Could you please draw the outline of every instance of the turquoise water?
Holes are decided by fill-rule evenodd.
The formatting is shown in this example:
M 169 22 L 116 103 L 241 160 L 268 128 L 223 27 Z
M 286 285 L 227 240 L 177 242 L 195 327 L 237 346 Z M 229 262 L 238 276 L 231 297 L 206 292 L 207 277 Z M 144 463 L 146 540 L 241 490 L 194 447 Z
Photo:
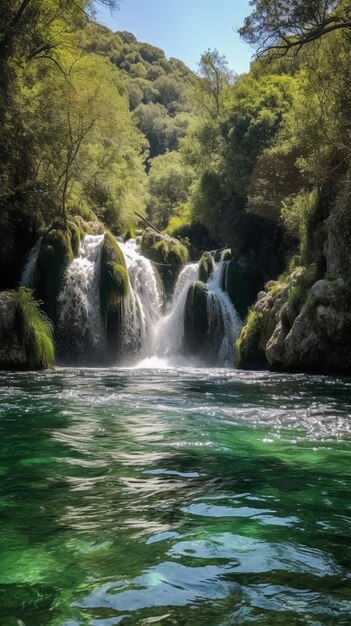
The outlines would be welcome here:
M 63 370 L 42 374 L 3 374 L 0 383 L 0 503 L 1 525 L 0 550 L 0 624 L 6 626 L 78 626 L 151 625 L 228 626 L 236 624 L 303 626 L 349 625 L 351 621 L 351 379 L 213 370 Z

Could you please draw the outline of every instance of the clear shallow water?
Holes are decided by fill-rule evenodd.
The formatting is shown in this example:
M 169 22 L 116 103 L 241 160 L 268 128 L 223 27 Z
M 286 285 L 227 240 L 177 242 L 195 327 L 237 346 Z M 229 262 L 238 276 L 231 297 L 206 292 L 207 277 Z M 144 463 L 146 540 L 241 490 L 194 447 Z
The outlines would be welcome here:
M 0 626 L 78 626 L 151 625 L 228 626 L 239 624 L 304 626 L 349 625 L 351 620 L 351 379 L 296 376 L 216 370 L 63 370 L 42 374 L 3 374 L 0 383 L 0 509 L 1 521 L 0 552 Z

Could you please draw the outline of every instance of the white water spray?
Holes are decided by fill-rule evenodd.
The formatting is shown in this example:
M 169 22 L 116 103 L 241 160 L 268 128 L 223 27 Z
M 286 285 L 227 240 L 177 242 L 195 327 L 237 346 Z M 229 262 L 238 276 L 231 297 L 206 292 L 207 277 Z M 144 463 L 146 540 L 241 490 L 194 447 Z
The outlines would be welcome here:
M 223 289 L 224 278 L 228 262 L 217 262 L 213 273 L 211 274 L 207 283 L 208 294 L 207 307 L 208 320 L 210 339 L 214 339 L 214 344 L 218 339 L 218 349 L 216 361 L 218 366 L 232 366 L 234 361 L 235 351 L 235 341 L 239 334 L 242 326 L 242 322 L 228 295 Z
M 129 277 L 131 296 L 124 304 L 123 315 L 123 333 L 126 337 L 127 343 L 126 347 L 128 350 L 128 345 L 138 340 L 140 344 L 140 356 L 145 357 L 152 355 L 154 347 L 156 334 L 156 329 L 160 319 L 162 304 L 155 271 L 150 260 L 143 256 L 134 240 L 130 240 L 125 243 L 118 243 L 125 257 Z
M 86 235 L 81 243 L 78 257 L 74 259 L 67 269 L 63 281 L 63 285 L 58 298 L 58 332 L 59 342 L 64 348 L 65 354 L 74 360 L 85 360 L 104 347 L 104 331 L 100 305 L 99 282 L 100 258 L 103 235 Z
M 177 357 L 182 353 L 182 349 L 184 336 L 184 319 L 185 307 L 188 291 L 190 287 L 198 278 L 198 263 L 193 263 L 185 266 L 180 273 L 176 283 L 172 300 L 168 308 L 168 314 L 160 319 L 159 323 L 156 329 L 155 350 L 154 350 L 156 356 L 164 358 Z

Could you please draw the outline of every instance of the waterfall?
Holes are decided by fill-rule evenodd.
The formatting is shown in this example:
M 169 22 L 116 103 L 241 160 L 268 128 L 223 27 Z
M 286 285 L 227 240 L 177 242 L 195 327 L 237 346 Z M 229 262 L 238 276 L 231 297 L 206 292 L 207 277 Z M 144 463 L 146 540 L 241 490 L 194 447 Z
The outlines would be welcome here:
M 79 254 L 66 269 L 58 299 L 58 311 L 55 332 L 59 357 L 63 362 L 81 364 L 105 364 L 118 358 L 124 365 L 147 360 L 151 366 L 198 364 L 213 364 L 219 366 L 233 366 L 236 339 L 241 327 L 241 321 L 225 289 L 227 262 L 216 262 L 214 270 L 200 292 L 203 305 L 199 314 L 194 307 L 195 314 L 189 326 L 185 321 L 189 305 L 187 301 L 190 287 L 199 280 L 199 263 L 187 264 L 179 274 L 172 298 L 164 310 L 160 288 L 161 281 L 151 261 L 141 254 L 139 245 L 133 240 L 118 243 L 124 255 L 128 272 L 129 294 L 121 300 L 119 308 L 107 321 L 102 319 L 100 300 L 100 259 L 104 235 L 85 235 L 80 245 Z M 37 262 L 41 244 L 41 238 L 30 252 L 22 274 L 21 284 L 34 288 Z M 195 344 L 190 341 L 199 330 Z
M 128 352 L 131 345 L 139 342 L 140 346 L 140 357 L 149 357 L 153 350 L 156 336 L 155 331 L 160 318 L 162 303 L 159 291 L 157 277 L 151 261 L 142 255 L 134 239 L 132 239 L 125 243 L 118 243 L 125 257 L 129 278 L 131 295 L 124 304 L 122 325 L 123 327 L 123 336 L 126 342 L 125 347 Z
M 32 247 L 27 256 L 27 258 L 21 277 L 20 281 L 20 285 L 33 289 L 35 286 L 36 271 L 37 263 L 38 258 L 42 241 L 42 237 L 41 236 L 33 247 Z
M 168 308 L 168 313 L 160 320 L 156 330 L 155 353 L 158 357 L 166 358 L 179 356 L 182 351 L 184 332 L 184 314 L 187 295 L 189 288 L 198 278 L 198 263 L 193 263 L 185 266 L 180 273 L 175 286 L 173 298 Z
M 228 262 L 217 262 L 214 272 L 211 274 L 207 283 L 208 294 L 207 307 L 210 341 L 217 352 L 216 364 L 220 366 L 229 366 L 233 365 L 235 353 L 235 341 L 238 336 L 242 326 L 241 320 L 231 301 L 229 296 L 223 289 Z
M 232 366 L 234 361 L 235 347 L 235 341 L 240 331 L 242 323 L 228 295 L 223 289 L 227 262 L 218 262 L 206 285 L 207 295 L 207 307 L 208 327 L 203 347 L 202 363 L 211 362 L 218 366 Z M 168 313 L 160 319 L 156 329 L 156 336 L 154 353 L 157 357 L 167 359 L 169 363 L 179 362 L 179 357 L 184 353 L 184 326 L 186 302 L 189 289 L 198 279 L 198 262 L 185 266 L 179 275 L 175 288 L 172 301 L 168 308 Z
M 63 359 L 72 362 L 84 362 L 94 360 L 100 362 L 104 348 L 104 332 L 100 306 L 99 281 L 100 259 L 101 247 L 103 240 L 103 235 L 85 235 L 84 240 L 81 242 L 78 257 L 73 260 L 66 270 L 61 291 L 58 298 L 58 323 L 57 332 L 59 353 Z

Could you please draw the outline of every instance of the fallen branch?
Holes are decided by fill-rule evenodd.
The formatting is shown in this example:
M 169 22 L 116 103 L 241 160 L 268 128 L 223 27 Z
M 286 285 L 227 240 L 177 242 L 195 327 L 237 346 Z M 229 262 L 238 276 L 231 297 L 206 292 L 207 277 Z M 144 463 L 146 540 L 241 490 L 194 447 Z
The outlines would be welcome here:
M 162 234 L 160 230 L 155 227 L 151 222 L 139 213 L 136 211 L 134 211 L 135 214 L 138 218 L 144 222 L 156 232 L 156 233 L 161 234 Z

